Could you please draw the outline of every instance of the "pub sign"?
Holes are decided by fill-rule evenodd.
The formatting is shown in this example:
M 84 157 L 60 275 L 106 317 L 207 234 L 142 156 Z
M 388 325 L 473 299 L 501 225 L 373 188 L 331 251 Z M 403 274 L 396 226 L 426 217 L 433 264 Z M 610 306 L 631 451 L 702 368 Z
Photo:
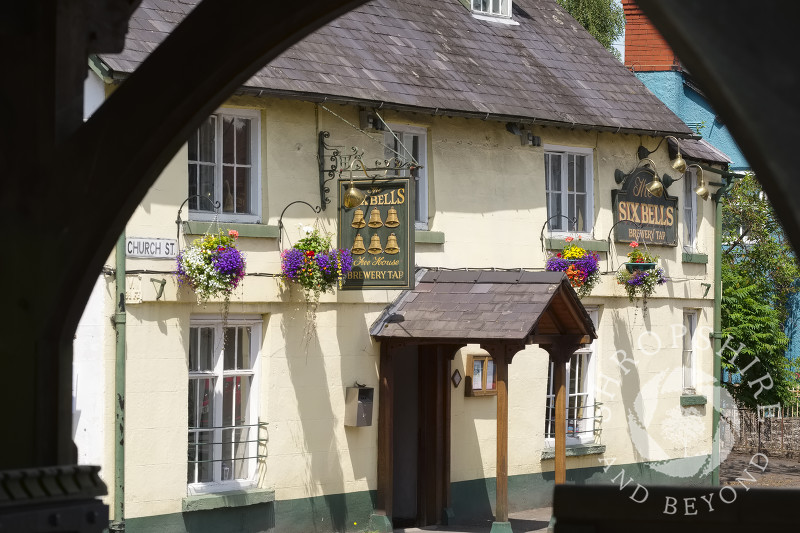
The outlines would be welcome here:
M 641 168 L 625 179 L 620 190 L 611 190 L 615 227 L 615 241 L 626 243 L 634 241 L 643 242 L 649 245 L 677 246 L 677 232 L 678 220 L 677 197 L 667 195 L 666 188 L 661 196 L 652 195 L 646 187 L 653 179 L 653 172 L 647 168 Z
M 350 185 L 350 179 L 339 180 L 339 216 L 338 247 L 352 250 L 353 267 L 346 277 L 342 290 L 398 289 L 409 289 L 414 287 L 414 205 L 413 178 L 353 180 L 352 184 L 366 195 L 364 202 L 353 208 L 346 208 L 341 201 Z

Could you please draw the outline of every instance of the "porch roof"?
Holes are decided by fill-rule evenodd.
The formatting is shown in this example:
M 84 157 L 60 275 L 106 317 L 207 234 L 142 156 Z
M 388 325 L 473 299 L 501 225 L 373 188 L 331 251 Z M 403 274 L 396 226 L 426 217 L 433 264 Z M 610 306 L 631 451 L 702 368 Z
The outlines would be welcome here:
M 370 333 L 379 340 L 394 340 L 416 343 L 438 342 L 445 343 L 529 343 L 546 344 L 554 342 L 554 336 L 581 336 L 586 344 L 597 337 L 592 321 L 565 275 L 559 272 L 502 271 L 427 271 L 420 274 L 415 289 L 403 291 L 372 325 Z

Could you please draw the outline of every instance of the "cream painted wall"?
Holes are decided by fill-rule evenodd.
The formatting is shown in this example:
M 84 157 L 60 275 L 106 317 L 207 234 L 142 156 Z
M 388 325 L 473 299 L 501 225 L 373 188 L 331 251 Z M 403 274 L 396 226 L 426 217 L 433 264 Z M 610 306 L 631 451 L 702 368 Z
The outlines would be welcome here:
M 324 295 L 317 313 L 316 335 L 304 345 L 305 307 L 299 290 L 283 287 L 273 275 L 280 271 L 278 240 L 241 237 L 238 245 L 246 254 L 250 275 L 231 297 L 230 313 L 264 316 L 260 398 L 261 420 L 269 423 L 267 457 L 258 478 L 260 486 L 275 489 L 277 500 L 376 489 L 378 346 L 368 335 L 368 328 L 398 291 L 349 291 Z M 542 147 L 525 147 L 499 123 L 386 111 L 385 121 L 428 127 L 430 230 L 445 233 L 445 245 L 417 244 L 417 265 L 431 267 L 542 268 L 546 258 L 539 235 L 546 216 Z M 698 242 L 709 258 L 709 266 L 681 263 L 681 248 L 656 248 L 671 282 L 650 298 L 648 318 L 630 302 L 610 274 L 584 303 L 599 307 L 596 384 L 610 392 L 602 401 L 607 410 L 599 443 L 607 445 L 606 459 L 619 464 L 647 460 L 655 445 L 644 452 L 633 446 L 628 416 L 642 390 L 646 428 L 669 429 L 677 421 L 702 425 L 707 437 L 692 440 L 690 446 L 663 441 L 657 443 L 672 457 L 710 453 L 711 408 L 699 416 L 680 409 L 673 381 L 658 381 L 680 364 L 681 346 L 666 345 L 672 339 L 670 325 L 682 323 L 682 308 L 700 309 L 700 326 L 712 324 L 713 290 L 706 297 L 701 283 L 712 282 L 713 205 L 701 206 Z M 192 315 L 220 313 L 219 301 L 198 307 L 193 295 L 173 281 L 173 261 L 128 259 L 128 274 L 129 299 L 136 290 L 142 297 L 128 300 L 128 383 L 126 453 L 126 514 L 131 517 L 179 512 L 186 493 L 187 367 L 188 326 Z M 367 161 L 384 156 L 380 145 L 313 103 L 265 98 L 235 97 L 231 104 L 261 109 L 262 159 L 262 221 L 275 226 L 284 207 L 295 199 L 319 204 L 316 131 L 330 130 L 329 144 L 362 147 Z M 509 473 L 516 474 L 553 470 L 552 461 L 542 461 L 547 356 L 533 346 L 516 356 L 510 368 Z M 464 384 L 452 391 L 452 482 L 495 475 L 495 397 L 464 398 Z M 613 223 L 610 211 L 614 169 L 629 171 L 636 165 L 635 151 L 641 141 L 652 148 L 657 140 L 636 136 L 534 127 L 545 143 L 594 148 L 595 238 L 604 241 Z M 187 150 L 180 150 L 130 219 L 127 236 L 175 238 L 177 208 L 187 195 Z M 372 427 L 354 428 L 343 426 L 345 389 L 356 382 L 377 388 Z M 304 205 L 294 205 L 284 215 L 284 248 L 299 238 L 298 225 L 313 222 L 316 216 Z M 666 346 L 656 355 L 647 355 L 648 344 L 637 345 L 639 336 L 649 330 L 663 337 Z M 601 270 L 617 270 L 628 250 L 621 245 L 601 257 Z M 332 181 L 332 205 L 318 217 L 330 232 L 336 232 L 336 181 Z M 328 103 L 326 107 L 357 125 L 357 108 Z M 613 356 L 624 349 L 637 365 L 626 375 Z M 567 467 L 598 466 L 598 456 L 570 458 Z M 711 348 L 699 351 L 699 369 L 712 373 Z M 651 156 L 660 170 L 669 167 L 665 148 Z M 152 277 L 168 280 L 163 297 L 158 301 Z M 463 350 L 452 364 L 463 373 L 468 350 Z M 712 398 L 711 386 L 704 382 L 697 392 Z M 681 197 L 680 183 L 669 191 Z

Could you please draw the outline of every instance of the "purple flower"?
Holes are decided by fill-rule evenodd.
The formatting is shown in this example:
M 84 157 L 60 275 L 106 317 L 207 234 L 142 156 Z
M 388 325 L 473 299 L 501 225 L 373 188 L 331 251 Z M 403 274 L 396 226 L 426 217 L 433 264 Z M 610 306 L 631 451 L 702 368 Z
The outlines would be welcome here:
M 230 278 L 232 284 L 232 288 L 236 288 L 245 274 L 245 261 L 244 257 L 239 250 L 233 247 L 227 247 L 218 252 L 212 259 L 213 268 L 222 275 Z
M 565 272 L 570 265 L 570 261 L 561 257 L 553 256 L 548 259 L 546 266 L 546 270 L 551 271 L 558 271 Z
M 283 274 L 288 278 L 295 281 L 299 276 L 305 264 L 305 256 L 304 251 L 295 248 L 291 248 L 281 252 L 281 266 Z

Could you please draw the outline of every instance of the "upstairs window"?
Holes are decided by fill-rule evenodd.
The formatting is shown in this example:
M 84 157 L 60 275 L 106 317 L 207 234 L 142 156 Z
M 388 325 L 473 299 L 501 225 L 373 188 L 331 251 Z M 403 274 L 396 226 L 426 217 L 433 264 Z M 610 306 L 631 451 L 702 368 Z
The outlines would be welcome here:
M 684 252 L 691 253 L 695 252 L 697 229 L 697 197 L 694 191 L 697 186 L 696 166 L 687 170 L 683 179 L 684 183 L 684 235 L 683 242 Z
M 592 229 L 594 208 L 593 203 L 593 164 L 592 149 L 549 146 L 545 146 L 545 173 L 548 225 L 551 232 L 575 232 L 589 234 Z
M 215 204 L 219 203 L 219 219 L 230 222 L 258 223 L 260 215 L 259 112 L 254 110 L 226 110 L 210 115 L 192 135 L 188 142 L 188 184 L 190 217 L 195 220 L 213 220 L 215 213 Z
M 511 17 L 511 8 L 512 0 L 471 0 L 471 9 L 476 13 L 495 16 L 507 17 Z
M 399 157 L 402 162 L 416 162 L 419 166 L 410 171 L 402 171 L 400 176 L 409 176 L 414 178 L 415 198 L 415 229 L 420 230 L 428 230 L 428 206 L 427 145 L 427 132 L 426 128 L 390 124 L 391 131 L 384 131 L 384 157 L 388 160 Z

